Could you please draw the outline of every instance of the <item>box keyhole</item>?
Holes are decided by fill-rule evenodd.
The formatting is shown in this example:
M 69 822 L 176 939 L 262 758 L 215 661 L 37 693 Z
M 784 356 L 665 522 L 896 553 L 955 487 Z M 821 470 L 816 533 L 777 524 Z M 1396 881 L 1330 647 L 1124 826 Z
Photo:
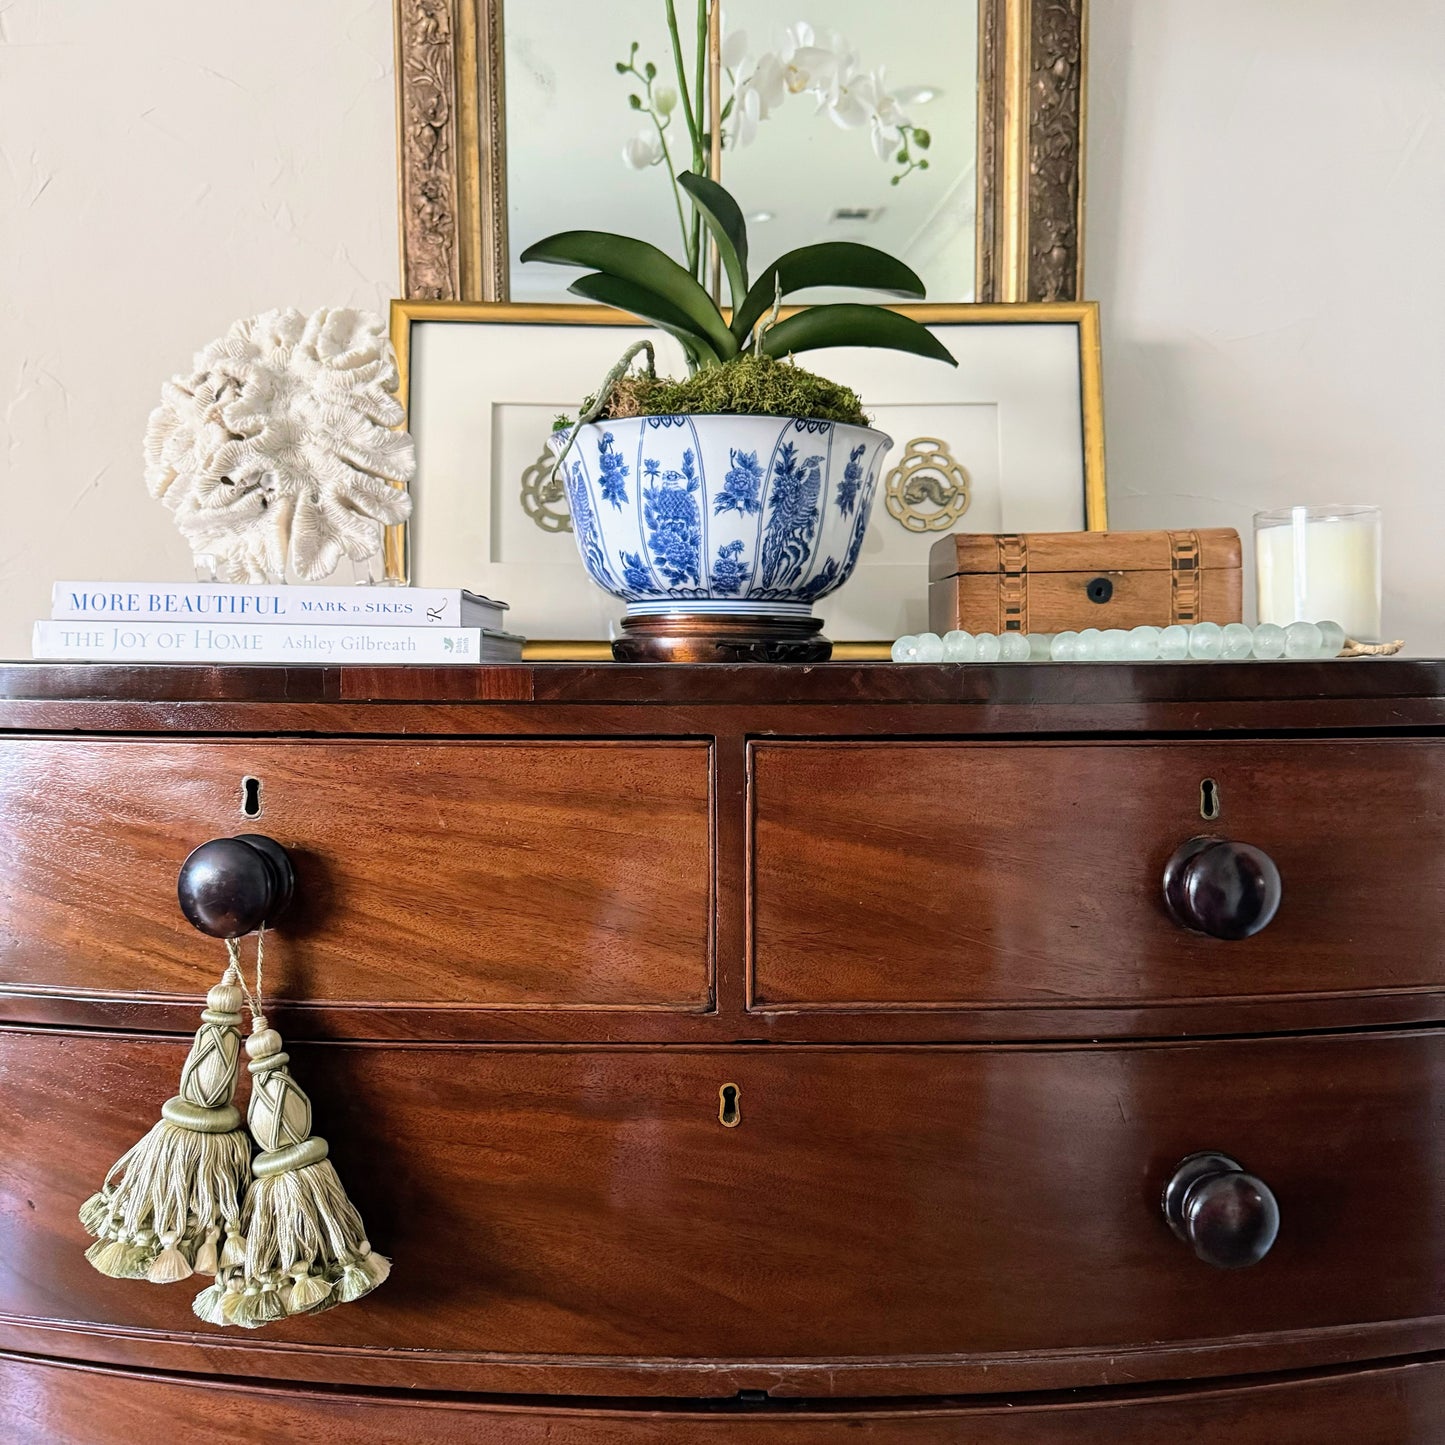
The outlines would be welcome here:
M 733 1128 L 738 1126 L 741 1121 L 739 1098 L 740 1100 L 740 1091 L 737 1085 L 732 1083 L 724 1083 L 719 1090 L 719 1120 L 724 1127 Z

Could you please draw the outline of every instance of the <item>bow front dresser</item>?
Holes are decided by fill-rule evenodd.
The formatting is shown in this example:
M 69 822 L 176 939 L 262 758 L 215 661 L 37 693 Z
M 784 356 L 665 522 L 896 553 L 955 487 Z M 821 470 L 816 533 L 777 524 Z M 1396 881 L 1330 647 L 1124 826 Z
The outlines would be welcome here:
M 0 667 L 0 1438 L 12 1445 L 215 1439 L 581 1445 L 1032 1445 L 1036 1442 L 1440 1442 L 1445 1423 L 1445 664 L 1396 660 L 1320 664 L 720 667 L 226 668 L 15 665 Z M 271 839 L 295 865 L 295 896 L 267 943 L 270 1007 L 339 1172 L 394 1273 L 363 1302 L 247 1332 L 200 1323 L 189 1284 L 112 1281 L 89 1268 L 76 1209 L 169 1097 L 224 947 L 188 926 L 177 905 L 177 871 L 198 843 L 244 835 Z

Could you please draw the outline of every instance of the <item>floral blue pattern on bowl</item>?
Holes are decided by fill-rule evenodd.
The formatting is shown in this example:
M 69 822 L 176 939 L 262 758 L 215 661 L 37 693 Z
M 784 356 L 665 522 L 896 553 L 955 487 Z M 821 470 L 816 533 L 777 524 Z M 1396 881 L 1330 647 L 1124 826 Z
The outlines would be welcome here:
M 588 573 L 597 584 L 628 603 L 632 615 L 674 610 L 736 614 L 810 611 L 813 604 L 847 582 L 858 559 L 890 438 L 870 428 L 804 419 L 725 415 L 688 415 L 632 418 L 584 424 L 563 466 L 577 544 Z M 563 451 L 569 432 L 552 437 L 554 454 Z

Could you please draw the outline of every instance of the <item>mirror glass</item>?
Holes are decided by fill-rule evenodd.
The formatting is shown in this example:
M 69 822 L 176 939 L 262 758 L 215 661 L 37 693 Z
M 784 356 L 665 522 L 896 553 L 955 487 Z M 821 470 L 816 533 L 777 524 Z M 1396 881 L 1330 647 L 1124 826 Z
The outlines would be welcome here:
M 748 217 L 752 274 L 784 251 L 825 240 L 863 241 L 900 257 L 924 279 L 930 301 L 968 301 L 975 295 L 978 0 L 923 0 L 881 5 L 872 0 L 831 0 L 824 6 L 762 0 L 731 0 L 723 12 L 726 116 L 721 178 Z M 517 254 L 531 242 L 559 230 L 596 228 L 640 237 L 683 259 L 683 239 L 673 190 L 659 148 L 658 121 L 628 99 L 664 112 L 665 138 L 676 170 L 688 168 L 692 150 L 680 104 L 669 111 L 662 87 L 677 91 L 665 0 L 510 0 L 503 15 L 511 300 L 573 301 L 565 289 L 575 273 L 551 266 L 518 264 Z M 695 5 L 677 0 L 686 64 L 692 76 Z M 821 291 L 797 299 L 830 299 Z

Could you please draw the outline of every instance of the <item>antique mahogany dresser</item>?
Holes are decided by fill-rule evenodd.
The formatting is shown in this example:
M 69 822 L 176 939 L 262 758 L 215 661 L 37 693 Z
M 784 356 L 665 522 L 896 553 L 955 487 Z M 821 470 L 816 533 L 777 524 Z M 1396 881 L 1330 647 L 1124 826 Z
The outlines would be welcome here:
M 1025 1442 L 1441 1442 L 1445 1429 L 1445 663 L 1394 661 L 1201 666 L 255 668 L 0 666 L 0 1439 L 10 1445 L 175 1440 L 761 1445 L 1021 1445 Z M 290 853 L 298 885 L 267 954 L 278 1019 L 335 1161 L 394 1274 L 365 1302 L 253 1332 L 215 1329 L 191 1315 L 192 1286 L 108 1280 L 87 1266 L 76 1208 L 171 1093 L 222 945 L 190 929 L 176 908 L 177 868 L 199 842 L 264 834 Z

